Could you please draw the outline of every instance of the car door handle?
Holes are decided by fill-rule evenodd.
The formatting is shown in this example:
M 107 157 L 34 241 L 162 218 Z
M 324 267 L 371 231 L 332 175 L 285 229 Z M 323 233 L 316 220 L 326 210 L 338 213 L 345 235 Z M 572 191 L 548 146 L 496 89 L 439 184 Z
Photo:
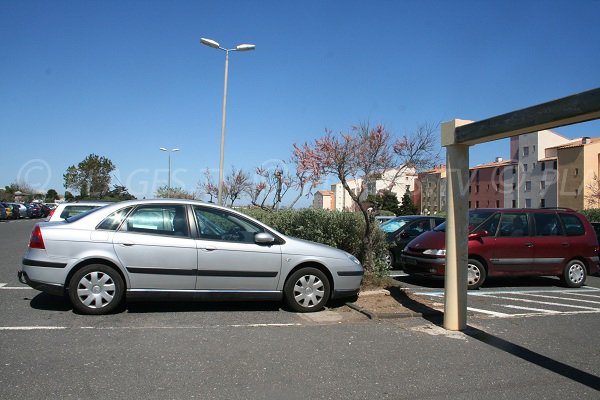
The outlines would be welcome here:
M 128 247 L 133 246 L 136 244 L 132 242 L 127 241 L 125 242 L 120 243 L 121 246 Z
M 529 248 L 535 247 L 534 246 L 534 244 L 532 243 L 525 243 L 525 246 Z
M 216 247 L 203 247 L 199 249 L 203 251 L 206 252 L 211 252 L 216 250 Z
M 560 246 L 564 247 L 568 247 L 571 245 L 567 242 L 564 242 L 560 244 L 562 245 Z

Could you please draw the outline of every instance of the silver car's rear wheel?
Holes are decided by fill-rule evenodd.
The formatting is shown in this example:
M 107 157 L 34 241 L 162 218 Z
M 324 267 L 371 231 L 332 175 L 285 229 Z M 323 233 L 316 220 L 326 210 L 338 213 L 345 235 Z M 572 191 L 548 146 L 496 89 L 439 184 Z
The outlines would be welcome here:
M 117 271 L 112 268 L 105 265 L 88 265 L 79 270 L 72 276 L 69 286 L 69 297 L 75 309 L 85 314 L 105 314 L 110 312 L 119 305 L 123 297 L 124 287 L 123 280 Z
M 289 277 L 284 287 L 284 296 L 289 307 L 298 312 L 310 312 L 317 311 L 323 308 L 329 299 L 330 293 L 330 283 L 326 276 L 319 270 L 315 268 L 302 268 Z

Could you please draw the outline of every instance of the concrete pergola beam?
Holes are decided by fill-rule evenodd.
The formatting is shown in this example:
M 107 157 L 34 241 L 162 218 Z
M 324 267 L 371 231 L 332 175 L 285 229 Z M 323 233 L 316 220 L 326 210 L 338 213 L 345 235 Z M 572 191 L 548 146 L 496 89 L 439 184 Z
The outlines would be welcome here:
M 520 110 L 511 112 L 476 122 L 456 119 L 442 124 L 441 131 L 441 143 L 447 150 L 447 190 L 448 208 L 446 238 L 445 306 L 444 315 L 444 327 L 449 330 L 462 330 L 466 329 L 467 299 L 468 226 L 469 146 L 472 145 L 556 127 L 600 119 L 600 88 L 598 88 Z

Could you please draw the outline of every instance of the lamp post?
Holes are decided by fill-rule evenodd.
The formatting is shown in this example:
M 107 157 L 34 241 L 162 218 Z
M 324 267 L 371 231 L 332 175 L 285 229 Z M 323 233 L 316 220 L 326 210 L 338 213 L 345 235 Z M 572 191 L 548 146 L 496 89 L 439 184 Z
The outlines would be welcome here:
M 168 180 L 167 193 L 167 197 L 170 197 L 171 185 L 171 153 L 174 152 L 180 151 L 180 149 L 179 148 L 169 149 L 162 147 L 159 149 L 168 153 Z
M 224 175 L 224 150 L 225 136 L 226 114 L 227 88 L 228 78 L 228 67 L 229 51 L 249 51 L 254 50 L 256 46 L 253 44 L 242 44 L 238 45 L 234 48 L 229 49 L 221 47 L 219 43 L 211 39 L 201 37 L 200 42 L 209 47 L 225 51 L 226 55 L 225 60 L 224 87 L 222 114 L 221 140 L 220 149 L 219 179 L 218 194 L 218 204 L 222 206 L 222 199 Z

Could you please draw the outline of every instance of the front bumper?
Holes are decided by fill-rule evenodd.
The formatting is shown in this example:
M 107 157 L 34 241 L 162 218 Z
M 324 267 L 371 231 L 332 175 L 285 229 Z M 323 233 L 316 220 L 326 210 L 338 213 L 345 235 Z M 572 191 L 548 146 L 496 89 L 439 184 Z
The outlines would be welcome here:
M 410 255 L 403 253 L 401 257 L 401 262 L 403 266 L 403 271 L 411 275 L 428 276 L 445 276 L 445 258 L 429 258 Z
M 29 286 L 35 289 L 52 295 L 63 296 L 65 292 L 64 288 L 62 285 L 39 282 L 32 280 L 28 277 L 27 273 L 21 270 L 17 272 L 18 278 L 20 282 Z

